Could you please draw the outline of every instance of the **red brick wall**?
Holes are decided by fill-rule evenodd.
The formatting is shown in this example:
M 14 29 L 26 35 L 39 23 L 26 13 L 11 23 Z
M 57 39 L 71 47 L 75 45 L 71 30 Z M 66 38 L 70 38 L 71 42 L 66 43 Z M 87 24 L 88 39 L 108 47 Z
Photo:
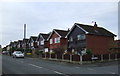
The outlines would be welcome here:
M 65 38 L 61 38 L 60 41 L 61 46 L 67 46 L 67 44 L 68 40 Z
M 59 37 L 54 31 L 50 38 L 51 39 L 52 37 L 53 40 L 53 42 L 54 43 L 50 44 L 50 49 L 56 48 L 56 46 L 60 46 L 60 43 L 55 43 L 55 38 Z M 49 41 L 50 43 L 50 40 Z
M 102 36 L 90 35 L 86 35 L 86 48 L 91 49 L 94 54 L 107 54 L 110 52 L 108 51 L 112 43 L 110 42 L 114 41 L 114 38 L 112 37 Z
M 44 48 L 49 48 L 49 41 L 44 41 Z
M 34 46 L 33 44 L 34 48 L 38 48 L 37 43 L 38 42 L 34 42 Z
M 49 45 L 49 49 L 51 49 L 63 46 L 67 47 L 67 39 L 65 38 L 60 38 L 60 43 L 55 43 L 55 38 L 59 37 L 55 32 L 51 35 L 50 39 L 52 38 L 53 39 L 53 43 L 51 44 L 50 45 L 50 41 L 49 39 L 48 41 Z M 46 44 L 46 46 L 47 46 L 47 45 Z

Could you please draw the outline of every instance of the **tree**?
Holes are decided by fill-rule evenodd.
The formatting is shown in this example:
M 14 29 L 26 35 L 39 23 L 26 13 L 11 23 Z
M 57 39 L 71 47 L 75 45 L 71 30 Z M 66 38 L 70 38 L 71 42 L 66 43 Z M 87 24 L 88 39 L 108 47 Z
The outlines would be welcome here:
M 118 46 L 117 42 L 113 41 L 110 41 L 108 51 L 110 51 L 112 53 L 118 53 L 120 51 L 120 47 Z
M 62 54 L 66 51 L 64 50 L 67 50 L 67 46 L 66 45 L 62 45 L 60 46 L 54 46 L 56 47 L 52 49 L 55 54 Z
M 86 51 L 87 54 L 92 54 L 92 50 L 88 49 Z

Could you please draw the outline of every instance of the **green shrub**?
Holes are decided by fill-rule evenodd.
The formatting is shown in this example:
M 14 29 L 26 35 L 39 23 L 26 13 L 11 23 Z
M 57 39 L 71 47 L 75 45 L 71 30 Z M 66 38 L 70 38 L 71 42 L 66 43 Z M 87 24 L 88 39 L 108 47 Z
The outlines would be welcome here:
M 88 49 L 86 51 L 87 54 L 92 54 L 92 50 Z

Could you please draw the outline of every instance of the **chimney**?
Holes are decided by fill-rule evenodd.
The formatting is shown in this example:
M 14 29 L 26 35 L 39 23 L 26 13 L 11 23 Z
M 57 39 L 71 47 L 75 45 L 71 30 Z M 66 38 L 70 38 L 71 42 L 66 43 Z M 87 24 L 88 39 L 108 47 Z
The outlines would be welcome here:
M 97 27 L 97 25 L 95 21 L 94 27 Z
M 69 27 L 68 30 L 69 31 L 70 31 Z

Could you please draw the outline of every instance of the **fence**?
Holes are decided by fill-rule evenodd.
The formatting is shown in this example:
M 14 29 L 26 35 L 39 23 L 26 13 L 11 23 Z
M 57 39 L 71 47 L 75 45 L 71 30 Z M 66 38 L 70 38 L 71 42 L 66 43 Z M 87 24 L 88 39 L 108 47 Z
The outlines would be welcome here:
M 110 54 L 96 55 L 83 55 L 82 57 L 82 61 L 98 61 L 111 60 L 116 60 L 120 58 L 120 53 L 116 54 Z M 52 54 L 46 53 L 48 54 L 42 54 L 42 58 L 53 59 L 57 59 L 64 60 L 73 61 L 80 62 L 81 60 L 80 56 L 81 57 L 80 55 L 72 54 Z

